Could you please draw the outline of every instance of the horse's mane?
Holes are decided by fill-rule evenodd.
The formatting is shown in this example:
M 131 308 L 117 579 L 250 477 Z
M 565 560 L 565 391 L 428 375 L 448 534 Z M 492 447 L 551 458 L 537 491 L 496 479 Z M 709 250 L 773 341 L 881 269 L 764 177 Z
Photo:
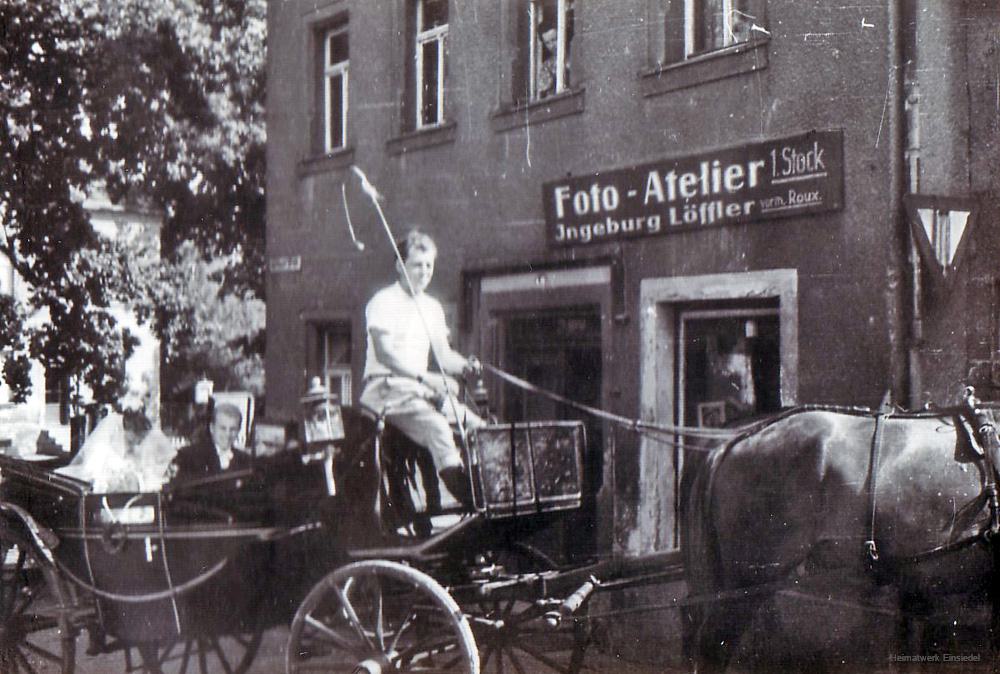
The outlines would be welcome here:
M 908 410 L 900 408 L 893 408 L 886 410 L 876 410 L 869 407 L 819 404 L 802 404 L 783 408 L 775 412 L 765 413 L 739 422 L 726 430 L 732 430 L 733 436 L 717 449 L 725 449 L 750 436 L 755 434 L 776 423 L 785 419 L 802 413 L 818 411 L 857 417 L 875 418 L 880 415 L 887 415 L 897 419 L 906 419 L 951 417 L 961 413 L 962 409 L 958 406 L 946 407 L 934 407 L 918 410 Z M 992 409 L 1000 409 L 1000 402 L 983 403 L 983 406 Z

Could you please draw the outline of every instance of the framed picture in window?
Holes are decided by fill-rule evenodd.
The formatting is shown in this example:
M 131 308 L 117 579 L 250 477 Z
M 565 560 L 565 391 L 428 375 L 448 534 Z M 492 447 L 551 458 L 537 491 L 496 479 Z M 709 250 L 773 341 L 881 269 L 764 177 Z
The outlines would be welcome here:
M 726 401 L 708 401 L 697 404 L 697 411 L 698 425 L 701 427 L 723 427 L 726 422 Z

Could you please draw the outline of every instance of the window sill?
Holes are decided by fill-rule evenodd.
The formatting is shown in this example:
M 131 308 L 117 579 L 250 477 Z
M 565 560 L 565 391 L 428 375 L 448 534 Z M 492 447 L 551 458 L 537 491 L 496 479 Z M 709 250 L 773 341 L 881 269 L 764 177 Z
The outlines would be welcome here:
M 386 148 L 390 155 L 396 156 L 419 150 L 444 144 L 454 142 L 457 131 L 457 125 L 455 121 L 448 121 L 441 125 L 422 129 L 401 135 L 386 141 Z
M 297 167 L 297 172 L 299 177 L 332 171 L 349 167 L 354 161 L 354 147 L 346 147 L 327 154 L 319 155 L 307 158 L 300 161 Z
M 544 123 L 550 120 L 584 112 L 584 88 L 579 88 L 545 99 L 515 106 L 495 112 L 491 119 L 491 125 L 494 131 L 500 132 L 522 127 Z
M 762 70 L 768 66 L 768 48 L 769 40 L 764 39 L 739 44 L 720 50 L 695 56 L 680 62 L 665 65 L 655 69 L 641 73 L 641 90 L 644 97 L 654 96 L 750 72 Z

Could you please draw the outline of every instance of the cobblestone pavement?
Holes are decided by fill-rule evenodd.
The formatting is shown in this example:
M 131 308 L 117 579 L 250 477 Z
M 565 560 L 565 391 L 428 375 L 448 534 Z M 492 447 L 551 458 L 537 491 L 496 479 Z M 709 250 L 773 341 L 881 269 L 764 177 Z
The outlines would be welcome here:
M 286 628 L 275 628 L 265 633 L 259 652 L 247 674 L 283 674 L 284 668 L 285 645 L 288 634 Z M 680 670 L 666 668 L 659 666 L 636 664 L 599 653 L 589 653 L 586 663 L 586 671 L 610 674 L 679 674 Z M 81 674 L 113 674 L 125 671 L 125 660 L 122 652 L 93 656 L 89 656 L 84 653 L 85 639 L 81 638 L 78 649 L 76 673 Z M 551 670 L 527 665 L 525 674 L 551 674 Z M 224 670 L 220 667 L 219 674 Z

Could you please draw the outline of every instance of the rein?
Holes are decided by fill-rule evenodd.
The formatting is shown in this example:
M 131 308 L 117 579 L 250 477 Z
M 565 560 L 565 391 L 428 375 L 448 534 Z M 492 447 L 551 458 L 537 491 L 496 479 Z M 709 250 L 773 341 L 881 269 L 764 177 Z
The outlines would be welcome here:
M 719 440 L 732 440 L 743 432 L 740 428 L 732 430 L 651 423 L 608 412 L 573 400 L 549 390 L 544 389 L 501 369 L 484 362 L 481 366 L 503 380 L 521 389 L 550 399 L 592 416 L 611 422 L 639 433 L 674 435 Z

